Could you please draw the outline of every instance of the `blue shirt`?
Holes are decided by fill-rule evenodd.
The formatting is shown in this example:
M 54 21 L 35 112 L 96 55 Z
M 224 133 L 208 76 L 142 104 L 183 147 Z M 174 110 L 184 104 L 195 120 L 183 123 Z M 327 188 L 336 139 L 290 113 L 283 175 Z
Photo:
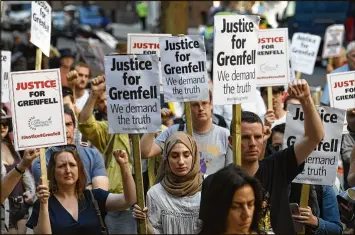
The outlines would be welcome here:
M 63 206 L 58 200 L 55 196 L 51 195 L 48 201 L 48 209 L 51 228 L 53 234 L 101 234 L 101 228 L 100 221 L 96 212 L 89 190 L 84 191 L 84 198 L 78 202 L 78 220 L 76 221 L 72 216 Z M 92 192 L 99 206 L 101 214 L 104 218 L 106 212 L 105 208 L 106 202 L 109 192 L 105 190 L 99 189 L 93 189 Z M 28 227 L 32 229 L 37 226 L 40 208 L 40 201 L 36 200 L 33 207 L 33 211 L 31 216 L 26 225 Z
M 339 210 L 337 201 L 335 193 L 332 186 L 322 186 L 323 189 L 322 208 L 320 208 L 321 212 L 321 214 L 318 218 L 319 225 L 317 229 L 316 231 L 315 229 L 315 234 L 342 234 L 342 224 L 340 218 Z
M 320 102 L 324 104 L 329 106 L 330 105 L 330 101 L 329 92 L 328 81 L 324 86 L 324 88 Z M 334 70 L 330 73 L 336 73 L 347 72 L 351 71 L 349 65 L 347 64 Z
M 102 156 L 98 151 L 97 149 L 93 148 L 86 147 L 80 146 L 76 146 L 77 148 L 78 153 L 83 163 L 85 171 L 87 178 L 87 185 L 91 185 L 92 183 L 92 179 L 98 176 L 107 176 L 107 173 L 105 167 L 104 160 Z M 32 173 L 34 177 L 35 183 L 37 184 L 39 180 L 41 175 L 40 162 L 39 158 L 38 158 L 33 161 L 32 168 Z M 52 148 L 48 148 L 46 152 L 46 161 L 48 167 L 49 160 L 53 153 Z

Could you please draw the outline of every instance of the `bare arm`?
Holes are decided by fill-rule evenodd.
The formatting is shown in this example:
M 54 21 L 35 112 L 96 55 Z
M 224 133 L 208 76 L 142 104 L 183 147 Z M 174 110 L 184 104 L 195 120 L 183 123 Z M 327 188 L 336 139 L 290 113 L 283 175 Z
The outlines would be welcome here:
M 352 150 L 350 162 L 350 166 L 349 173 L 347 178 L 349 186 L 351 187 L 355 187 L 355 145 Z
M 48 202 L 44 204 L 41 203 L 40 208 L 38 219 L 38 222 L 36 227 L 34 227 L 34 230 L 35 234 L 52 234 L 52 233 L 49 216 L 48 207 Z
M 109 181 L 107 176 L 97 176 L 93 178 L 92 179 L 92 189 L 95 189 L 100 188 L 104 190 L 108 191 L 109 185 Z
M 102 76 L 100 76 L 92 80 L 91 85 L 91 92 L 89 97 L 86 103 L 83 108 L 80 112 L 78 120 L 80 124 L 81 123 L 86 122 L 92 114 L 94 110 L 95 104 L 98 98 L 102 92 L 105 92 L 105 78 Z
M 142 158 L 150 158 L 155 156 L 161 153 L 162 152 L 160 146 L 155 143 L 154 144 L 155 135 L 153 134 L 144 134 L 141 139 L 140 142 L 141 150 L 141 154 Z
M 289 94 L 293 97 L 299 99 L 304 113 L 304 125 L 305 133 L 303 137 L 294 145 L 295 153 L 298 165 L 302 164 L 306 159 L 314 150 L 323 138 L 324 136 L 324 130 L 323 125 L 318 112 L 314 104 L 311 96 L 309 87 L 307 83 L 303 78 L 299 80 L 295 80 L 289 87 Z
M 3 203 L 13 190 L 16 185 L 20 179 L 21 179 L 22 175 L 14 169 L 13 169 L 1 179 L 1 203 Z M 21 161 L 18 165 L 18 169 L 23 172 L 31 165 L 33 160 L 37 157 L 39 156 L 39 150 L 31 149 L 26 149 L 24 155 L 24 156 Z
M 135 183 L 132 175 L 130 169 L 128 155 L 125 151 L 121 150 L 114 151 L 114 156 L 117 162 L 119 163 L 121 170 L 123 185 L 124 194 L 114 194 L 110 193 L 107 199 L 105 207 L 107 211 L 121 211 L 126 209 L 132 206 L 136 203 L 137 199 L 136 194 Z

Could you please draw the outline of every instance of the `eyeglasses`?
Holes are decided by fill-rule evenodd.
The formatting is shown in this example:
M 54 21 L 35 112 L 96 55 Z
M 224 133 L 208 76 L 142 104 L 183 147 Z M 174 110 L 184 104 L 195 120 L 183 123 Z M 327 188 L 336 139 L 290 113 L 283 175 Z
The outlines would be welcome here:
M 77 149 L 75 145 L 69 144 L 67 145 L 59 146 L 55 146 L 51 147 L 51 151 L 54 153 L 60 152 L 63 151 L 76 151 Z

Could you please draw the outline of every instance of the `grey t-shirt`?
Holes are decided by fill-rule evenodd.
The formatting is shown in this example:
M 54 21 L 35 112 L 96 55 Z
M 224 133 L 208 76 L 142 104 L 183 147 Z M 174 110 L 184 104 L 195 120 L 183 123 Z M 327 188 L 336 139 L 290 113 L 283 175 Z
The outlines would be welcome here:
M 213 124 L 211 130 L 206 133 L 199 133 L 194 130 L 193 136 L 197 142 L 200 154 L 200 158 L 201 172 L 208 175 L 212 174 L 223 168 L 233 162 L 232 151 L 228 146 L 228 142 L 229 130 L 220 126 Z M 163 150 L 165 142 L 168 136 L 175 132 L 179 130 L 179 123 L 170 127 L 159 135 L 154 141 L 157 145 L 158 144 Z M 186 133 L 186 124 L 184 130 Z

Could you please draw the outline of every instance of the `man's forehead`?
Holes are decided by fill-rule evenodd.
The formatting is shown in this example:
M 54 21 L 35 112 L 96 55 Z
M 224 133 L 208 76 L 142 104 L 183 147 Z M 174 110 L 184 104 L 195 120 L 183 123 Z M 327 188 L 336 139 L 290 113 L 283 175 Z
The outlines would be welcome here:
M 257 132 L 255 131 L 263 133 L 263 127 L 261 123 L 259 122 L 254 122 L 252 123 L 248 122 L 244 122 L 244 120 L 241 124 L 241 129 L 242 127 L 243 132 Z

